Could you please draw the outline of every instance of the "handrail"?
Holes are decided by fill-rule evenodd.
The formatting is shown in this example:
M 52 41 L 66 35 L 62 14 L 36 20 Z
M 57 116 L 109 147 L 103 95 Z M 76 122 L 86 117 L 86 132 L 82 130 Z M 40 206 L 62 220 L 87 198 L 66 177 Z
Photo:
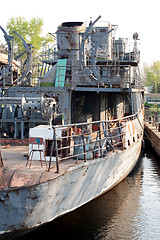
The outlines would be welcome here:
M 131 115 L 115 119 L 110 120 L 106 120 L 94 121 L 87 123 L 80 123 L 70 124 L 64 125 L 60 125 L 52 126 L 55 128 L 63 128 L 68 127 L 79 126 L 91 124 L 106 123 L 119 122 L 117 121 L 123 120 L 127 120 L 125 119 L 131 118 L 136 116 L 140 113 L 141 109 L 135 113 Z
M 157 111 L 153 111 L 153 112 L 152 114 L 150 109 L 145 109 L 145 121 L 151 123 L 153 123 L 151 124 L 156 126 L 156 128 L 157 128 L 160 121 L 160 115 L 158 111 L 157 109 Z
M 137 133 L 137 136 L 133 135 L 129 141 L 126 137 L 126 131 L 127 125 L 130 121 L 134 120 L 137 129 L 139 124 L 139 132 L 143 133 L 142 132 L 141 122 L 139 122 L 139 114 L 143 112 L 141 108 L 138 112 L 129 116 L 123 117 L 116 119 L 104 121 L 104 120 L 100 121 L 71 124 L 63 125 L 53 126 L 54 133 L 54 137 L 52 140 L 52 151 L 53 153 L 53 144 L 54 146 L 56 160 L 57 172 L 59 172 L 59 162 L 68 159 L 75 159 L 76 161 L 80 159 L 85 161 L 99 157 L 101 158 L 102 156 L 111 151 L 115 152 L 115 147 L 123 150 L 126 146 L 126 144 L 130 145 L 132 140 L 134 143 L 136 138 L 141 134 Z M 48 171 L 50 170 L 52 157 L 52 153 L 50 155 L 50 161 Z M 92 127 L 97 124 L 99 126 Z M 98 128 L 98 130 L 94 129 Z
M 120 62 L 113 60 L 101 60 L 106 62 L 102 63 L 98 59 L 99 63 L 95 65 L 89 63 L 85 68 L 81 68 L 81 65 L 77 64 L 78 65 L 71 65 L 67 64 L 64 66 L 60 66 L 56 65 L 56 61 L 55 60 L 54 71 L 49 72 L 52 66 L 48 67 L 48 73 L 44 71 L 43 77 L 39 72 L 43 72 L 43 67 L 46 68 L 46 64 L 42 62 L 42 66 L 38 65 L 37 66 L 33 65 L 34 72 L 30 80 L 30 86 L 39 86 L 39 83 L 43 85 L 46 83 L 54 84 L 52 85 L 55 86 L 56 74 L 58 71 L 57 77 L 59 85 L 62 85 L 59 83 L 63 82 L 65 87 L 83 86 L 90 85 L 101 87 L 100 82 L 107 85 L 113 85 L 112 88 L 114 88 L 114 84 L 119 84 L 121 87 L 138 88 L 142 85 L 141 80 L 139 74 L 135 76 L 131 76 L 130 65 L 124 61 L 122 65 L 118 64 Z M 98 75 L 98 82 L 93 70 L 95 68 Z M 60 71 L 60 69 L 66 69 L 66 71 Z

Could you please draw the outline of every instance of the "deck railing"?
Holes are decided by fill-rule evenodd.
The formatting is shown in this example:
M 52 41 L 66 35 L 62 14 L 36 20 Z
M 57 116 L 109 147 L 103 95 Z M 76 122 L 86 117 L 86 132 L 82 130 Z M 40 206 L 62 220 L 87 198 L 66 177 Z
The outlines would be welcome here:
M 142 82 L 140 78 L 140 74 L 137 72 L 131 75 L 131 66 L 126 64 L 122 65 L 117 61 L 113 61 L 112 63 L 107 62 L 104 64 L 92 65 L 88 64 L 84 69 L 79 65 L 58 64 L 53 66 L 52 70 L 46 67 L 48 71 L 42 71 L 42 66 L 37 65 L 37 66 L 33 65 L 34 72 L 31 76 L 23 79 L 18 83 L 15 79 L 14 85 L 21 86 L 33 86 L 38 87 L 42 86 L 63 87 L 88 86 L 92 86 L 100 87 L 104 84 L 114 88 L 118 86 L 122 88 L 138 88 L 142 87 Z M 56 61 L 65 60 L 67 59 L 59 59 Z M 40 74 L 41 71 L 44 74 Z M 7 84 L 4 84 L 4 88 L 5 86 Z
M 117 149 L 122 150 L 132 144 L 136 141 L 135 139 L 139 138 L 143 131 L 143 124 L 139 117 L 141 113 L 142 117 L 142 111 L 137 112 L 139 113 L 125 117 L 117 119 L 104 121 L 98 121 L 86 123 L 82 123 L 72 124 L 61 126 L 53 126 L 54 132 L 54 137 L 52 141 L 51 146 L 49 166 L 48 171 L 51 167 L 52 156 L 56 157 L 56 164 L 57 172 L 59 172 L 59 162 L 68 159 L 75 159 L 75 161 L 81 160 L 85 162 L 91 159 L 100 158 L 106 155 L 111 151 L 115 151 Z M 136 128 L 139 129 L 135 134 L 135 130 L 132 137 L 127 138 L 126 133 L 126 128 L 130 122 L 130 128 L 132 127 L 131 121 L 135 121 Z M 133 130 L 129 129 L 130 133 Z
M 145 110 L 145 121 L 151 124 L 157 128 L 155 129 L 159 128 L 160 120 L 160 114 L 158 110 L 158 106 L 157 108 L 157 111 L 151 111 L 151 110 L 150 108 L 146 109 Z
M 66 65 L 57 66 L 55 70 L 54 76 L 46 75 L 41 78 L 39 82 L 44 83 L 49 81 L 51 83 L 52 81 L 53 86 L 58 87 L 65 87 L 86 86 L 93 86 L 100 87 L 104 85 L 108 85 L 108 87 L 117 87 L 117 86 L 125 88 L 140 88 L 142 84 L 141 80 L 139 75 L 135 73 L 135 76 L 131 76 L 131 71 L 130 66 L 126 65 L 121 66 L 116 63 L 109 65 L 98 65 L 94 66 L 92 65 L 88 65 L 87 68 L 81 68 L 80 66 Z

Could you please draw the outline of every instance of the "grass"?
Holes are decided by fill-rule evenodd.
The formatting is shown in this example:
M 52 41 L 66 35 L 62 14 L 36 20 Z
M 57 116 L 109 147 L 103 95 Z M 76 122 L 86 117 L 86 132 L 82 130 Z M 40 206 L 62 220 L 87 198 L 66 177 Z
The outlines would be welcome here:
M 151 113 L 152 115 L 154 111 L 157 112 L 157 104 L 144 103 L 146 104 L 144 105 L 149 107 L 150 108 L 147 108 L 151 110 Z M 158 114 L 160 114 L 160 106 L 158 103 Z

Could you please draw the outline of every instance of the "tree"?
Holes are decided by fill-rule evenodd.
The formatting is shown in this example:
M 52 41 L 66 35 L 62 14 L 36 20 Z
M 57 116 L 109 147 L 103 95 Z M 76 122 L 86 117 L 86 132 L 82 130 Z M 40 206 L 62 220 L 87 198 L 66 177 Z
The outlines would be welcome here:
M 0 53 L 8 54 L 6 53 L 8 53 L 7 48 L 4 44 L 0 42 Z
M 147 66 L 147 64 L 145 67 L 145 72 L 144 70 L 145 74 L 146 81 L 145 84 L 147 86 L 153 86 L 152 92 L 156 93 L 159 92 L 160 76 L 160 61 L 158 61 L 154 62 L 151 66 Z
M 157 92 L 160 93 L 160 82 L 157 86 Z
M 42 18 L 33 18 L 29 21 L 28 21 L 23 17 L 12 18 L 8 21 L 7 26 L 8 34 L 12 36 L 14 36 L 14 55 L 16 56 L 23 52 L 26 49 L 24 49 L 22 40 L 16 35 L 14 31 L 15 31 L 21 36 L 22 36 L 27 43 L 32 44 L 33 48 L 33 52 L 32 56 L 33 58 L 36 57 L 40 50 L 42 46 L 47 45 L 45 44 L 53 43 L 54 41 L 53 37 L 48 34 L 44 37 L 43 35 L 42 37 L 42 28 L 44 24 Z

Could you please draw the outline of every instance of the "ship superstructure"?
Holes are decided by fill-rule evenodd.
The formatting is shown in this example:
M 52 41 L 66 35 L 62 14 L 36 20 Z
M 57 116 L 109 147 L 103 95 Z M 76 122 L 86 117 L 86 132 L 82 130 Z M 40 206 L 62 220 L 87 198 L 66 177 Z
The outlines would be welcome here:
M 121 39 L 115 40 L 115 33 L 117 26 L 110 25 L 101 27 L 95 27 L 96 22 L 101 18 L 99 17 L 93 22 L 91 22 L 87 28 L 84 22 L 66 22 L 61 24 L 56 32 L 57 38 L 57 46 L 54 52 L 48 52 L 42 56 L 42 60 L 41 65 L 38 65 L 37 71 L 37 75 L 33 76 L 30 74 L 31 66 L 31 47 L 22 39 L 27 50 L 27 57 L 23 67 L 23 71 L 21 76 L 13 77 L 12 65 L 13 51 L 11 42 L 12 38 L 5 33 L 5 38 L 10 40 L 8 57 L 9 60 L 8 65 L 1 67 L 1 96 L 0 100 L 1 106 L 1 118 L 2 132 L 15 138 L 19 137 L 23 138 L 28 136 L 29 127 L 35 126 L 35 118 L 37 124 L 48 123 L 43 115 L 44 109 L 42 105 L 41 109 L 36 109 L 36 105 L 33 111 L 31 105 L 24 112 L 22 96 L 25 95 L 26 101 L 35 102 L 41 101 L 42 94 L 53 98 L 56 102 L 56 113 L 62 115 L 60 123 L 62 123 L 62 118 L 64 118 L 64 124 L 83 122 L 88 119 L 94 121 L 116 118 L 136 113 L 142 102 L 141 94 L 137 95 L 136 89 L 142 89 L 142 84 L 138 65 L 140 53 L 137 48 L 138 34 L 133 34 L 133 45 L 132 50 L 127 51 L 127 43 L 126 39 Z

